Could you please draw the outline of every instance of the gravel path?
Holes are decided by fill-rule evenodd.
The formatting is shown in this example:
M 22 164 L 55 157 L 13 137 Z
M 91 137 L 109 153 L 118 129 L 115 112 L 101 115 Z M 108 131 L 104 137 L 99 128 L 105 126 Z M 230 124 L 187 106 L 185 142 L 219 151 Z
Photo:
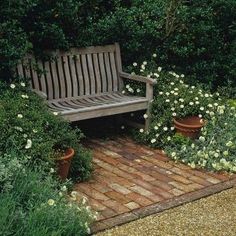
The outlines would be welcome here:
M 190 236 L 194 235 L 198 236 L 202 235 L 207 236 L 236 236 L 236 188 L 233 188 L 200 200 L 177 207 L 158 214 L 141 219 L 101 233 L 97 234 L 97 236 L 178 236 L 183 235 Z

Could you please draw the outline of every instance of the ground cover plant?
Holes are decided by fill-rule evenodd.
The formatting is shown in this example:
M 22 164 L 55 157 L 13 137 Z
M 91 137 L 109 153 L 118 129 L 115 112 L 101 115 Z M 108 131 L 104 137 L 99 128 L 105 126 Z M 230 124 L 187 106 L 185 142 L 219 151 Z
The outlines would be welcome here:
M 153 54 L 152 60 L 139 64 L 135 62 L 129 68 L 132 74 L 141 74 L 157 80 L 157 84 L 154 88 L 154 98 L 151 105 L 152 109 L 151 115 L 152 121 L 149 131 L 145 132 L 143 128 L 135 133 L 136 139 L 157 148 L 161 148 L 172 158 L 183 162 L 191 166 L 192 168 L 201 167 L 216 171 L 223 170 L 232 172 L 236 172 L 236 135 L 234 125 L 236 121 L 236 109 L 234 104 L 234 100 L 223 97 L 218 92 L 212 93 L 200 84 L 191 85 L 185 75 L 172 71 L 166 72 L 159 66 L 155 64 L 156 54 Z M 203 120 L 207 121 L 205 127 L 202 128 L 200 138 L 194 141 L 176 133 L 173 121 L 174 118 L 181 118 L 194 115 L 199 116 Z M 123 93 L 138 94 L 144 94 L 144 87 L 132 82 L 127 84 Z M 147 118 L 146 113 L 142 117 Z

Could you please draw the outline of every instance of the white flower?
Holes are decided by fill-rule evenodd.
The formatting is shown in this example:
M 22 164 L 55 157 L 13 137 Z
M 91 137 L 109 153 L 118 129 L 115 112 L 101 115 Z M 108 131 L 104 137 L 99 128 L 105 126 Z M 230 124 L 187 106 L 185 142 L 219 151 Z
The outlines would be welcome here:
M 175 92 L 176 91 L 180 90 L 178 88 L 174 88 Z
M 161 72 L 162 68 L 163 67 L 158 67 L 157 71 L 158 69 L 158 72 Z
M 167 140 L 170 141 L 171 139 L 170 135 L 169 137 L 168 135 Z
M 167 103 L 171 101 L 168 99 L 165 100 Z
M 124 124 L 123 126 L 122 124 L 121 129 L 124 130 L 125 128 Z
M 17 117 L 21 119 L 22 117 L 23 119 L 23 115 L 22 114 L 18 114 Z
M 54 173 L 55 172 L 54 168 L 50 168 L 50 173 Z
M 155 137 L 154 139 L 151 139 L 151 142 L 152 144 L 156 142 L 156 141 Z
M 29 139 L 27 139 L 27 142 L 25 146 L 25 149 L 30 149 L 32 146 L 32 141 Z
M 48 205 L 52 206 L 56 203 L 55 202 L 53 199 L 49 199 L 47 203 L 48 203 Z
M 233 143 L 234 142 L 230 141 L 226 143 L 226 146 L 229 147 L 233 146 Z
M 196 88 L 194 87 L 196 86 L 191 86 L 192 89 Z
M 57 116 L 58 114 L 58 112 L 53 112 L 53 115 Z
M 205 97 L 209 97 L 209 96 L 206 92 Z
M 173 102 L 176 104 L 179 102 L 176 100 Z
M 177 114 L 175 113 L 171 113 L 173 114 L 171 115 L 175 117 Z
M 176 96 L 179 94 L 176 92 L 173 94 Z
M 186 76 L 183 74 L 181 74 L 180 77 L 183 78 Z
M 197 116 L 200 118 L 202 118 L 202 115 L 200 114 Z
M 171 111 L 175 111 L 175 108 L 173 107 L 172 106 Z
M 195 100 L 199 100 L 199 98 L 197 97 L 195 97 Z
M 184 83 L 183 80 L 178 81 L 182 84 Z
M 184 108 L 184 105 L 180 105 L 180 108 Z
M 176 155 L 176 152 L 172 152 L 171 155 L 173 157 L 177 156 Z
M 205 137 L 201 136 L 199 138 L 200 141 L 204 142 L 205 141 Z
M 189 102 L 189 106 L 190 104 L 191 106 L 195 104 L 193 102 Z
M 169 128 L 173 131 L 175 128 L 176 127 L 173 127 Z
M 214 106 L 212 104 L 208 104 L 208 107 L 212 108 Z
M 214 103 L 214 106 L 218 106 L 218 103 Z
M 130 93 L 134 93 L 134 90 L 130 87 L 128 90 Z
M 135 63 L 134 61 L 133 66 L 136 67 L 137 65 L 136 61 Z
M 158 79 L 160 76 L 158 73 L 154 73 L 154 77 L 155 75 Z
M 28 95 L 23 95 L 25 94 L 21 95 L 22 98 L 27 98 L 25 99 L 29 98 Z
M 169 93 L 174 94 L 174 91 L 173 90 Z
M 129 89 L 130 87 L 130 85 L 128 83 L 126 86 L 126 89 Z
M 166 92 L 166 95 L 169 96 L 171 94 L 168 92 Z
M 26 138 L 29 136 L 27 134 L 23 134 L 23 137 Z
M 67 190 L 67 187 L 65 185 L 60 189 L 64 192 L 68 191 Z
M 145 70 L 145 65 L 143 63 L 141 66 L 142 71 L 143 70 Z
M 193 142 L 191 145 L 191 148 L 195 149 L 193 148 L 195 148 L 195 144 Z
M 147 119 L 149 117 L 147 116 L 149 115 L 145 114 L 143 115 L 144 119 Z
M 161 135 L 157 133 L 155 136 L 158 137 Z
M 157 54 L 154 53 L 152 56 L 155 58 L 157 57 Z
M 159 95 L 162 95 L 163 93 L 164 92 L 159 92 Z
M 158 126 L 154 126 L 154 129 L 157 130 L 158 130 Z
M 23 87 L 25 87 L 26 86 L 24 82 L 22 82 L 19 84 Z
M 214 157 L 218 158 L 220 156 L 218 155 L 220 154 L 216 153 L 215 152 Z
M 10 84 L 10 88 L 14 89 L 16 87 L 15 84 Z
M 144 132 L 144 129 L 140 129 L 139 132 L 142 133 Z
M 139 93 L 142 91 L 139 89 L 137 89 L 136 92 Z
M 23 128 L 16 126 L 14 128 L 19 131 L 22 132 L 23 130 Z
M 70 195 L 72 196 L 70 197 L 76 198 L 78 193 L 76 191 L 72 191 Z
M 184 99 L 182 98 L 179 99 L 180 102 L 184 102 Z
M 215 113 L 212 111 L 210 112 L 210 116 L 214 116 Z
M 174 82 L 169 83 L 172 85 L 174 85 Z
M 163 130 L 166 131 L 168 130 L 168 127 L 164 127 Z
M 122 90 L 122 94 L 125 94 L 125 90 Z
M 35 129 L 33 129 L 33 133 L 37 133 L 38 131 Z
M 144 60 L 143 65 L 147 65 L 147 61 L 145 61 Z
M 198 105 L 199 103 L 199 101 L 197 101 L 194 103 Z
M 204 109 L 204 107 L 200 107 L 200 110 L 203 111 Z
M 224 156 L 228 156 L 229 152 L 228 151 L 224 151 L 223 154 Z

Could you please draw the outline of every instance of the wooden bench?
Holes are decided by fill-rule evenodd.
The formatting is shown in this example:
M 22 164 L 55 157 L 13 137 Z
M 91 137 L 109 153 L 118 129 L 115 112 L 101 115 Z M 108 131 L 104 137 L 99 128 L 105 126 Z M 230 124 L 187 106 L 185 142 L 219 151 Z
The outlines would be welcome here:
M 36 59 L 32 56 L 27 56 L 17 65 L 17 75 L 24 77 L 31 78 L 31 85 L 32 89 L 44 94 L 47 100 L 47 104 L 51 111 L 59 113 L 64 118 L 70 121 L 76 121 L 93 118 L 141 110 L 145 110 L 148 115 L 150 111 L 150 103 L 153 98 L 153 85 L 156 81 L 150 78 L 128 74 L 123 72 L 119 44 L 115 43 L 114 45 L 88 47 L 79 49 L 73 48 L 68 52 L 57 51 L 53 52 L 56 60 L 42 61 Z M 125 79 L 135 80 L 146 83 L 146 97 L 130 96 L 122 94 L 123 84 Z M 145 128 L 148 129 L 150 119 L 148 117 L 145 122 Z

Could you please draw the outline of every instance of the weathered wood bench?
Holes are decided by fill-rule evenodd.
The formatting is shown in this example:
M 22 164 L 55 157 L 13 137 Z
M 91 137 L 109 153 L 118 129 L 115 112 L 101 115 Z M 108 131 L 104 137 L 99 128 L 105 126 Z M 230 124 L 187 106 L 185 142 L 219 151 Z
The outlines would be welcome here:
M 32 89 L 45 94 L 48 106 L 53 112 L 57 112 L 66 119 L 70 121 L 76 121 L 93 118 L 141 110 L 145 110 L 149 114 L 150 103 L 153 98 L 153 85 L 156 81 L 152 79 L 140 76 L 132 75 L 123 72 L 119 44 L 115 43 L 114 45 L 88 47 L 79 49 L 73 48 L 68 52 L 57 51 L 53 52 L 56 60 L 42 61 L 36 59 L 32 56 L 27 56 L 17 65 L 17 75 L 30 78 Z M 122 94 L 123 84 L 124 79 L 130 79 L 146 83 L 146 97 L 130 96 Z M 147 118 L 145 124 L 145 128 L 148 129 L 149 123 L 149 118 Z M 44 72 L 39 73 L 39 69 Z

